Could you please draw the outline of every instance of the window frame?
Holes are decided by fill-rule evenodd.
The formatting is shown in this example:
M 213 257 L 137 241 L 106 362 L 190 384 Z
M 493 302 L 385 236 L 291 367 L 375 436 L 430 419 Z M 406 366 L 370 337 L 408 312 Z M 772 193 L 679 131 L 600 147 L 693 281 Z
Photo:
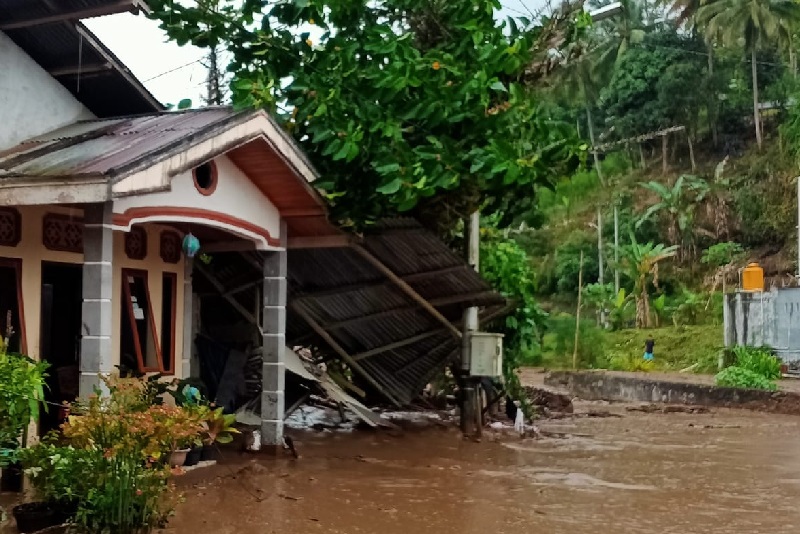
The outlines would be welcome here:
M 164 280 L 168 278 L 172 280 L 171 302 L 172 302 L 169 319 L 170 327 L 170 366 L 163 369 L 162 373 L 166 375 L 174 375 L 176 363 L 176 325 L 178 305 L 177 300 L 177 295 L 178 275 L 174 272 L 164 271 L 162 274 L 162 316 L 161 320 L 162 324 L 162 329 L 159 336 L 162 341 L 164 336 L 163 327 L 165 320 L 163 312 L 164 306 Z M 162 346 L 159 350 L 160 354 L 159 363 L 164 368 L 163 348 L 163 342 Z
M 0 267 L 14 268 L 15 272 L 17 299 L 17 311 L 19 319 L 20 350 L 21 354 L 28 355 L 27 333 L 26 331 L 22 283 L 22 272 L 23 260 L 19 258 L 0 257 Z M 5 325 L 0 324 L 0 332 Z M 6 319 L 0 318 L 0 322 Z
M 204 196 L 209 196 L 214 193 L 218 185 L 219 178 L 217 164 L 212 160 L 203 163 L 192 169 L 192 177 L 194 186 L 199 193 Z M 198 181 L 197 170 L 205 165 L 208 165 L 210 176 L 209 176 L 211 183 L 206 187 L 202 187 Z
M 155 317 L 153 313 L 152 300 L 151 292 L 150 292 L 148 271 L 139 269 L 121 268 L 121 274 L 122 294 L 123 300 L 122 304 L 127 306 L 129 327 L 132 332 L 138 367 L 138 371 L 142 373 L 157 373 L 166 374 L 163 368 L 162 359 L 162 354 L 159 337 L 159 332 L 155 327 Z M 127 281 L 128 276 L 139 277 L 143 279 L 145 291 L 147 295 L 147 312 L 149 316 L 150 329 L 153 335 L 153 340 L 158 366 L 154 368 L 145 366 L 144 355 L 134 314 L 131 299 L 130 285 Z M 123 338 L 120 334 L 120 343 Z

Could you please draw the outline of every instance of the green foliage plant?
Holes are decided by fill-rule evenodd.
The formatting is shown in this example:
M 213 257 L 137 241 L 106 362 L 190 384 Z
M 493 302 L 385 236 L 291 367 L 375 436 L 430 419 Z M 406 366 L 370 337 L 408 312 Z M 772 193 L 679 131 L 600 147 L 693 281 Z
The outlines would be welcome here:
M 777 389 L 776 383 L 753 371 L 737 366 L 730 366 L 719 372 L 715 377 L 715 382 L 717 386 L 747 389 L 757 389 L 773 391 Z
M 778 380 L 781 376 L 781 367 L 780 360 L 774 356 L 773 350 L 768 347 L 736 346 L 733 350 L 735 358 L 735 365 L 756 373 L 769 380 Z

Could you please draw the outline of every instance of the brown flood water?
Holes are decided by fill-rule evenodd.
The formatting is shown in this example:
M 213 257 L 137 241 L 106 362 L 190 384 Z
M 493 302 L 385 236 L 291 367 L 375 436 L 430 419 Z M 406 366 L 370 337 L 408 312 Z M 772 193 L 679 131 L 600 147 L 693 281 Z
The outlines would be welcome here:
M 723 410 L 709 414 L 630 414 L 615 408 L 623 418 L 582 418 L 540 422 L 540 428 L 552 436 L 536 441 L 488 432 L 481 443 L 463 441 L 455 430 L 436 427 L 395 436 L 379 433 L 295 435 L 301 459 L 271 459 L 233 454 L 227 464 L 191 473 L 181 480 L 187 497 L 166 533 L 219 533 L 463 534 L 542 533 L 550 534 L 663 533 L 796 533 L 800 527 L 800 418 Z

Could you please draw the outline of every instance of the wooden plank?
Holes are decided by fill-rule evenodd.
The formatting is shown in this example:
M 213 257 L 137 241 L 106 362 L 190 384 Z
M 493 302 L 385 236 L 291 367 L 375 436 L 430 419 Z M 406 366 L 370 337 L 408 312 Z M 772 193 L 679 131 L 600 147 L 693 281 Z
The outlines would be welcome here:
M 302 237 L 289 237 L 287 240 L 287 248 L 292 249 L 306 249 L 329 248 L 344 248 L 349 246 L 353 237 L 346 235 L 334 235 L 332 236 Z
M 224 299 L 249 322 L 257 326 L 261 331 L 261 328 L 256 318 L 246 309 L 233 298 L 225 294 L 226 292 L 225 288 L 202 264 L 202 262 L 194 262 L 194 269 L 205 277 Z
M 309 326 L 354 370 L 360 374 L 374 387 L 396 406 L 400 408 L 401 404 L 389 393 L 362 367 L 333 339 L 331 335 L 326 332 L 297 302 L 292 304 L 293 310 L 304 319 Z
M 9 22 L 0 23 L 0 30 L 4 31 L 35 26 L 62 22 L 72 20 L 79 20 L 125 12 L 130 12 L 135 13 L 147 6 L 138 0 L 119 0 L 99 6 L 82 9 L 73 9 L 45 16 L 33 17 L 25 19 L 13 20 Z
M 67 67 L 62 67 L 49 70 L 48 73 L 54 77 L 60 77 L 76 75 L 87 75 L 110 72 L 114 69 L 111 64 L 106 62 L 106 63 L 95 64 L 75 65 Z
M 433 271 L 429 271 L 406 275 L 401 277 L 405 282 L 410 283 L 427 280 L 431 278 L 438 278 L 436 277 L 462 272 L 467 269 L 470 269 L 470 266 L 466 264 L 461 264 L 459 265 L 447 267 Z
M 479 292 L 465 293 L 432 299 L 428 302 L 433 306 L 444 306 L 466 302 L 477 301 L 497 297 L 496 293 L 492 291 L 481 291 Z
M 427 332 L 401 340 L 354 355 L 351 357 L 356 361 L 399 348 L 442 334 L 447 333 L 447 329 L 440 329 Z
M 461 331 L 452 325 L 449 320 L 445 317 L 430 303 L 421 296 L 410 286 L 367 250 L 359 245 L 352 245 L 353 249 L 412 299 L 416 302 L 432 316 L 445 326 L 452 335 L 459 339 L 462 337 Z

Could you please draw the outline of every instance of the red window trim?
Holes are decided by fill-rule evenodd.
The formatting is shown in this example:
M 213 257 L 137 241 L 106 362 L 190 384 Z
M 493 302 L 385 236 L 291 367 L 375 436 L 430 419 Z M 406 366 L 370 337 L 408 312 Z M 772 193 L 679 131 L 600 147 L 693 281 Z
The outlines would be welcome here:
M 27 337 L 26 331 L 24 307 L 22 287 L 22 259 L 16 258 L 8 258 L 2 257 L 0 260 L 0 266 L 15 268 L 18 305 L 18 309 L 20 330 L 20 344 L 21 352 L 26 355 L 28 354 Z M 1 321 L 5 321 L 4 316 Z M 5 327 L 3 324 L 0 329 Z
M 171 335 L 170 344 L 171 342 L 170 359 L 170 366 L 168 369 L 164 369 L 163 373 L 166 375 L 175 375 L 176 356 L 175 352 L 176 346 L 176 322 L 178 305 L 177 304 L 177 288 L 178 280 L 177 273 L 173 272 L 162 272 L 162 280 L 165 278 L 172 278 L 172 308 L 170 311 Z M 163 367 L 163 357 L 159 361 Z M 162 290 L 162 300 L 163 298 L 163 288 Z
M 128 307 L 129 326 L 132 331 L 138 366 L 140 372 L 157 372 L 166 374 L 163 368 L 158 331 L 155 327 L 155 321 L 152 309 L 152 300 L 149 287 L 148 272 L 144 270 L 123 268 L 121 271 L 122 283 L 123 304 Z M 150 326 L 154 338 L 153 340 L 156 352 L 158 367 L 145 367 L 144 359 L 135 318 L 134 317 L 129 284 L 127 281 L 128 276 L 139 277 L 143 278 L 147 299 L 148 311 Z

